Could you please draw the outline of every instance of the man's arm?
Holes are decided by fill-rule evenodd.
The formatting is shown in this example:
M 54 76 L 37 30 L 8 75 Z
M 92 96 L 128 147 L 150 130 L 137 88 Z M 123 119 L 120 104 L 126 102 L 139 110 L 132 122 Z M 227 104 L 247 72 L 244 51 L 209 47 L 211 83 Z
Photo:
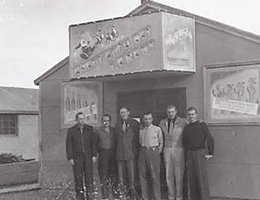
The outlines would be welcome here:
M 67 160 L 69 160 L 69 161 L 72 166 L 74 165 L 73 155 L 73 151 L 72 136 L 72 132 L 71 128 L 69 128 L 67 133 L 66 142 L 66 150 Z
M 158 137 L 159 147 L 159 151 L 161 154 L 163 147 L 163 136 L 161 128 L 159 126 L 158 131 Z
M 204 133 L 206 136 L 206 143 L 208 151 L 208 155 L 206 155 L 207 160 L 208 159 L 212 157 L 214 153 L 214 140 L 210 132 L 206 123 L 204 123 L 206 122 L 202 123 Z
M 96 137 L 96 136 L 94 132 L 94 128 L 92 126 L 90 129 L 91 144 L 92 155 L 93 161 L 96 161 L 97 153 Z

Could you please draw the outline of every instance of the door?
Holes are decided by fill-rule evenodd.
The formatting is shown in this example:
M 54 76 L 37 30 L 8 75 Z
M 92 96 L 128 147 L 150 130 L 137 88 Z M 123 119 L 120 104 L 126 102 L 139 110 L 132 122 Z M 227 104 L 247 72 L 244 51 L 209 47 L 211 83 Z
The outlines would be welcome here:
M 179 117 L 185 117 L 186 109 L 186 88 L 171 88 L 170 89 L 166 89 L 144 90 L 136 91 L 122 92 L 118 93 L 117 100 L 117 109 L 119 114 L 119 109 L 123 106 L 129 108 L 131 115 L 131 117 L 136 118 L 141 118 L 144 112 L 152 112 L 154 119 L 154 124 L 158 125 L 161 120 L 166 117 L 166 113 L 167 105 L 176 105 L 178 112 Z

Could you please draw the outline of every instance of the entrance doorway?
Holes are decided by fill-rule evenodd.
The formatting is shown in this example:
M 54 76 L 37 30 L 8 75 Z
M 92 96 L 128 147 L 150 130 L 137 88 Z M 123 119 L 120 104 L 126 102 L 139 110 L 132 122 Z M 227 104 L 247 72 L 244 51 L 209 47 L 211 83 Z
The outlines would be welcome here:
M 117 109 L 119 114 L 119 109 L 123 106 L 127 107 L 131 113 L 131 117 L 140 119 L 144 113 L 148 111 L 153 113 L 154 123 L 157 126 L 161 120 L 166 117 L 166 111 L 167 105 L 171 104 L 176 106 L 178 111 L 178 115 L 181 117 L 185 117 L 186 109 L 186 88 L 171 88 L 169 89 L 164 89 L 146 90 L 134 91 L 122 92 L 118 93 L 117 100 Z

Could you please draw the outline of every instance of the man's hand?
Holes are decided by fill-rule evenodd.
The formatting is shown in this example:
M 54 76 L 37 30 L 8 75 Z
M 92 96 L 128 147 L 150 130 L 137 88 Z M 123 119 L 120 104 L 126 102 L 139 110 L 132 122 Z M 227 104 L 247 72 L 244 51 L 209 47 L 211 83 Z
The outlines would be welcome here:
M 97 157 L 95 156 L 94 157 L 93 155 L 92 160 L 94 164 L 97 160 Z
M 74 160 L 72 159 L 70 159 L 69 162 L 71 166 L 74 166 Z
M 207 154 L 206 156 L 205 154 L 205 158 L 208 160 L 212 158 L 214 156 L 212 155 Z

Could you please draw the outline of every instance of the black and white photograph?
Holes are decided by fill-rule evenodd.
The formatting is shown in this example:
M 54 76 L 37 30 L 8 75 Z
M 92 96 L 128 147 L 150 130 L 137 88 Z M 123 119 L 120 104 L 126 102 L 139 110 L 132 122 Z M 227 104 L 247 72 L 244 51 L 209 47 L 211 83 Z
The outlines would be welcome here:
M 260 23 L 260 0 L 131 0 L 127 1 L 117 0 L 0 0 L 0 200 L 260 200 Z

